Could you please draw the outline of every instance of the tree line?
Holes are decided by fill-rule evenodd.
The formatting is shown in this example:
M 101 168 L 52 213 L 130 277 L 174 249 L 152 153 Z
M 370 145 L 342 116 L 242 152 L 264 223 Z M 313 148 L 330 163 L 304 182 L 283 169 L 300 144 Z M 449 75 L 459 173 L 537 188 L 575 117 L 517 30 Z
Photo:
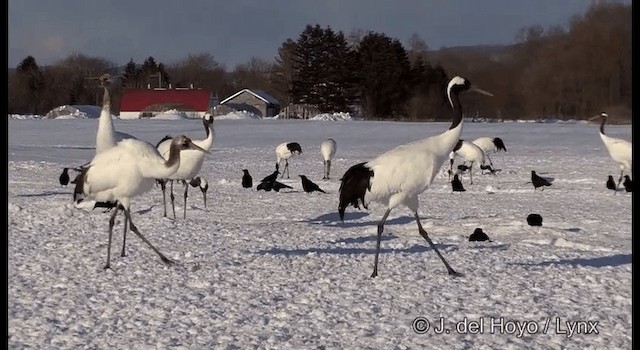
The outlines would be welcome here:
M 100 104 L 101 92 L 97 87 L 96 78 L 106 72 L 119 76 L 120 85 L 113 92 L 113 109 L 116 114 L 122 90 L 127 88 L 192 87 L 209 89 L 223 99 L 244 88 L 264 90 L 278 99 L 283 107 L 292 104 L 312 105 L 321 112 L 351 112 L 370 120 L 447 120 L 450 113 L 445 91 L 448 80 L 456 74 L 469 78 L 473 83 L 494 94 L 494 98 L 475 98 L 470 94 L 465 97 L 466 116 L 492 118 L 588 118 L 603 110 L 630 119 L 632 82 L 631 73 L 631 5 L 613 1 L 595 3 L 583 15 L 572 18 L 567 28 L 556 26 L 545 28 L 539 26 L 523 27 L 515 36 L 515 44 L 502 46 L 430 49 L 418 35 L 413 35 L 405 45 L 383 33 L 355 30 L 348 34 L 315 24 L 306 26 L 296 39 L 288 39 L 281 44 L 273 61 L 253 58 L 229 71 L 208 53 L 190 54 L 185 58 L 172 64 L 159 63 L 151 56 L 140 64 L 131 60 L 123 67 L 102 58 L 73 54 L 52 65 L 40 67 L 33 56 L 26 57 L 9 75 L 9 114 L 45 114 L 51 109 L 64 104 Z

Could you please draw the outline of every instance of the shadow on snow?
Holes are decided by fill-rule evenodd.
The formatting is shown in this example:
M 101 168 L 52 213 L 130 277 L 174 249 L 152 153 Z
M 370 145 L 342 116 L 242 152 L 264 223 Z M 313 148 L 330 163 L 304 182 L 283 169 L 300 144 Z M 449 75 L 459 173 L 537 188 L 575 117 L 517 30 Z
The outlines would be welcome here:
M 538 266 L 543 267 L 555 265 L 573 265 L 587 267 L 614 267 L 633 263 L 632 262 L 632 254 L 618 254 L 614 255 L 592 258 L 584 258 L 566 259 L 540 262 L 536 263 L 514 263 L 514 265 L 529 266 Z

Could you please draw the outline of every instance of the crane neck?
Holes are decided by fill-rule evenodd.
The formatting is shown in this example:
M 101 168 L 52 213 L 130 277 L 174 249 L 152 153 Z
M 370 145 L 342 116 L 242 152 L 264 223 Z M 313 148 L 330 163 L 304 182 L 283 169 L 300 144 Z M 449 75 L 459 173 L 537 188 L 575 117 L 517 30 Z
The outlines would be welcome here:
M 449 129 L 449 131 L 459 126 L 462 121 L 462 107 L 459 98 L 459 94 L 460 90 L 454 87 L 449 92 L 449 100 L 453 110 L 452 123 Z
M 205 129 L 206 137 L 200 144 L 197 145 L 207 150 L 210 149 L 213 143 L 214 134 L 213 127 L 212 123 L 209 123 L 207 120 L 203 119 L 203 124 Z
M 104 91 L 103 98 L 103 102 L 102 109 L 105 110 L 110 111 L 110 94 L 109 89 L 105 86 L 103 86 Z
M 604 135 L 605 135 L 604 127 L 606 122 L 607 117 L 602 117 L 602 119 L 600 127 L 600 133 Z
M 164 162 L 164 164 L 167 170 L 171 172 L 170 174 L 165 177 L 167 177 L 174 173 L 178 168 L 180 164 L 180 153 L 181 149 L 179 148 L 177 144 L 172 143 L 170 147 L 168 159 Z
M 111 116 L 110 107 L 110 94 L 108 89 L 105 85 L 104 89 L 103 102 L 98 124 L 98 128 L 96 138 L 96 154 L 101 152 L 116 145 L 115 131 L 113 123 Z

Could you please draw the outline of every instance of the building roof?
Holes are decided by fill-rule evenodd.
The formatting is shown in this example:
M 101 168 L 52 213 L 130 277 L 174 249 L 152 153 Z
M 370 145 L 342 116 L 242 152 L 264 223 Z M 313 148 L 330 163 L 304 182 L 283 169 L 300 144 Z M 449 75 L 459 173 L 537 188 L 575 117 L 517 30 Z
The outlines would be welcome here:
M 151 105 L 169 103 L 179 103 L 189 106 L 196 111 L 207 111 L 210 105 L 211 91 L 204 89 L 127 89 L 123 91 L 120 103 L 120 111 L 141 111 Z
M 279 103 L 277 99 L 262 90 L 260 90 L 244 89 L 240 91 L 221 101 L 220 102 L 219 104 L 223 104 L 243 93 L 245 92 L 249 93 L 253 95 L 257 98 L 269 104 L 279 105 Z

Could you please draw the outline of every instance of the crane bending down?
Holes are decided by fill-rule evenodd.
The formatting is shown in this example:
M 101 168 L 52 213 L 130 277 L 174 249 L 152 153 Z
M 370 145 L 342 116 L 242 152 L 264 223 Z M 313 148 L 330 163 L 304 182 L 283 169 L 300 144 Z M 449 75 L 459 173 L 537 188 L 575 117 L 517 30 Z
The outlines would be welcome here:
M 493 167 L 492 161 L 489 154 L 496 153 L 502 151 L 507 152 L 507 150 L 502 139 L 498 137 L 493 138 L 487 137 L 481 137 L 472 141 L 472 143 L 478 146 L 484 151 L 488 161 L 489 161 L 489 165 Z
M 329 179 L 331 166 L 331 162 L 335 155 L 337 149 L 337 145 L 335 139 L 330 138 L 321 143 L 321 153 L 323 160 L 324 166 L 324 170 L 323 179 Z
M 172 140 L 168 159 L 163 158 L 154 146 L 146 142 L 138 140 L 122 140 L 115 146 L 96 155 L 86 168 L 85 167 L 77 179 L 74 194 L 81 194 L 89 199 L 101 202 L 117 202 L 109 221 L 109 233 L 107 262 L 104 268 L 110 268 L 110 253 L 113 228 L 118 211 L 123 210 L 125 217 L 125 227 L 123 241 L 122 256 L 124 256 L 126 240 L 127 222 L 129 223 L 129 228 L 153 250 L 166 264 L 174 263 L 165 256 L 143 236 L 131 220 L 131 199 L 152 189 L 156 178 L 167 178 L 177 171 L 181 162 L 181 154 L 187 150 L 192 150 L 204 153 L 209 152 L 194 144 L 189 138 L 183 135 Z
M 278 145 L 275 150 L 276 156 L 276 170 L 279 171 L 283 161 L 284 163 L 284 168 L 282 172 L 281 178 L 283 178 L 286 172 L 288 179 L 289 177 L 289 165 L 288 160 L 296 155 L 303 153 L 300 144 L 296 142 L 285 142 Z
M 168 178 L 158 178 L 157 182 L 160 184 L 162 190 L 164 210 L 163 216 L 167 217 L 166 208 L 166 183 L 170 181 L 170 193 L 171 205 L 174 219 L 176 219 L 173 189 L 173 185 L 174 181 L 181 181 L 184 187 L 184 199 L 183 218 L 186 218 L 188 190 L 189 184 L 186 182 L 193 180 L 201 170 L 206 154 L 198 151 L 187 150 L 180 156 L 182 158 L 179 169 Z M 213 123 L 214 119 L 212 115 L 207 114 L 202 119 L 206 135 L 205 139 L 201 140 L 193 140 L 194 144 L 207 151 L 210 150 L 213 144 L 214 136 Z M 170 148 L 173 138 L 168 135 L 158 143 L 157 148 L 161 155 L 168 160 Z M 203 190 L 204 201 L 206 207 L 206 190 Z
M 604 127 L 608 117 L 607 113 L 603 112 L 601 115 L 600 136 L 612 159 L 618 164 L 621 171 L 616 187 L 619 188 L 625 171 L 631 173 L 632 169 L 632 143 L 626 140 L 605 135 Z
M 452 152 L 449 155 L 449 160 L 450 164 L 448 172 L 449 178 L 453 172 L 453 164 L 456 156 L 459 156 L 470 163 L 469 167 L 470 184 L 473 184 L 473 177 L 472 177 L 474 165 L 475 164 L 480 168 L 481 172 L 484 170 L 488 170 L 495 175 L 495 173 L 491 166 L 486 164 L 487 159 L 484 151 L 478 146 L 473 143 L 461 139 L 454 147 Z
M 358 209 L 361 202 L 366 210 L 370 202 L 374 201 L 385 205 L 387 209 L 377 227 L 377 241 L 373 272 L 371 277 L 377 277 L 378 258 L 380 250 L 381 237 L 385 222 L 392 209 L 400 205 L 404 205 L 412 211 L 416 220 L 419 234 L 424 238 L 440 258 L 446 267 L 450 275 L 461 276 L 447 262 L 435 246 L 422 226 L 417 212 L 419 204 L 418 196 L 429 187 L 444 162 L 458 141 L 462 130 L 462 111 L 458 94 L 464 91 L 476 91 L 486 95 L 492 95 L 471 85 L 468 79 L 456 76 L 449 83 L 446 92 L 453 110 L 452 123 L 448 130 L 440 134 L 415 142 L 399 146 L 367 162 L 357 164 L 348 169 L 343 176 L 341 181 L 338 210 L 341 220 L 344 220 L 344 213 L 347 206 L 352 205 Z

